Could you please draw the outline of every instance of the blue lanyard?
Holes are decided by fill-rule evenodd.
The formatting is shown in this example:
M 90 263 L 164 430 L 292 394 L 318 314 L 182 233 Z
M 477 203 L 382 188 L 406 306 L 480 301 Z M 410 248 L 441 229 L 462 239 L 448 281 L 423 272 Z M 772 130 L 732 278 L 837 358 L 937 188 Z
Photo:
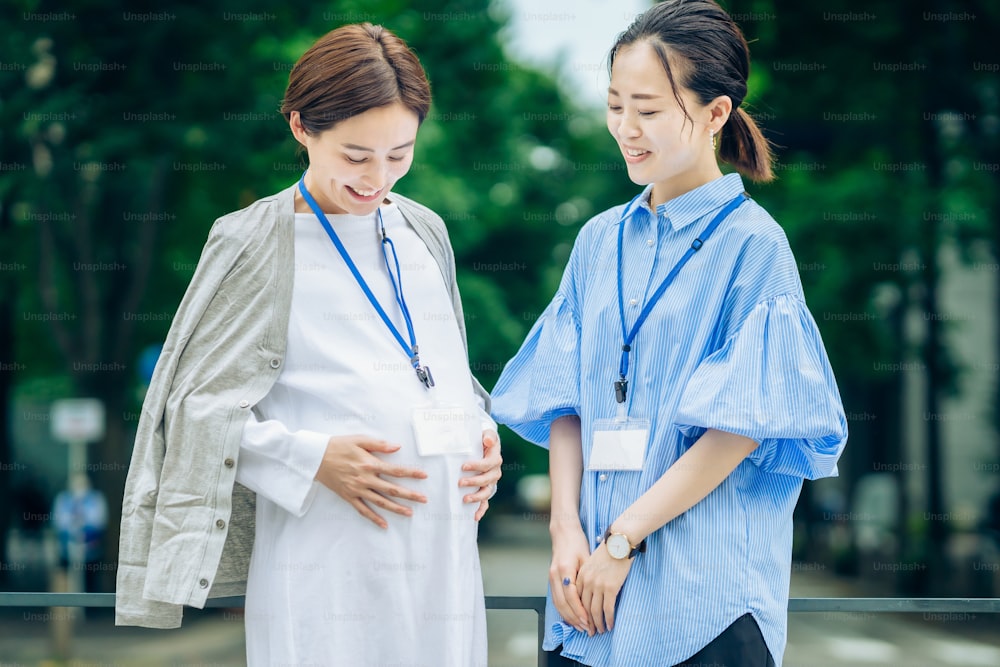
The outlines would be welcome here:
M 745 201 L 750 197 L 744 192 L 732 199 L 713 219 L 698 237 L 692 242 L 691 246 L 670 271 L 644 306 L 630 332 L 626 327 L 622 281 L 623 236 L 626 216 L 623 214 L 619 224 L 617 256 L 618 301 L 623 340 L 622 351 L 619 371 L 620 379 L 614 382 L 616 402 L 623 405 L 627 395 L 629 355 L 634 338 L 656 304 L 676 277 L 680 270 L 700 248 L 722 221 Z M 632 203 L 625 210 L 631 209 Z
M 305 172 L 298 183 L 300 192 L 314 213 L 366 296 L 386 326 L 409 358 L 419 380 L 428 388 L 435 386 L 429 367 L 420 365 L 418 349 L 411 317 L 403 295 L 401 269 L 393 242 L 387 237 L 382 219 L 381 210 L 377 208 L 377 214 L 382 240 L 382 253 L 393 288 L 396 299 L 404 318 L 410 344 L 405 341 L 382 307 L 361 275 L 349 254 L 318 204 L 308 191 L 304 183 Z M 386 249 L 387 244 L 392 251 L 395 267 L 395 274 L 390 266 Z

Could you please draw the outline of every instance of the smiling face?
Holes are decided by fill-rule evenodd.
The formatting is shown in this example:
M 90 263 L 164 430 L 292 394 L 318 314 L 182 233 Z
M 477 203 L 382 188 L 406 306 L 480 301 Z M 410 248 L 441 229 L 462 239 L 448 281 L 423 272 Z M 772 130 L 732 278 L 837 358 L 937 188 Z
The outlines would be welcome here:
M 398 102 L 387 106 L 373 108 L 339 122 L 331 128 L 317 134 L 306 134 L 297 111 L 291 113 L 290 124 L 294 137 L 307 149 L 309 165 L 305 180 L 306 187 L 325 213 L 347 213 L 366 216 L 376 210 L 399 179 L 407 173 L 412 163 L 414 145 L 419 124 L 417 113 Z M 296 190 L 296 212 L 311 212 Z
M 728 119 L 731 103 L 728 97 L 720 96 L 707 105 L 700 104 L 692 92 L 681 87 L 678 91 L 687 111 L 687 116 L 675 98 L 671 84 L 660 58 L 647 40 L 619 48 L 614 58 L 609 89 L 607 117 L 608 130 L 617 142 L 625 160 L 630 180 L 640 185 L 654 183 L 652 205 L 657 205 L 721 176 L 712 145 L 712 131 L 717 132 Z M 681 80 L 681 68 L 675 65 L 672 69 L 675 81 Z

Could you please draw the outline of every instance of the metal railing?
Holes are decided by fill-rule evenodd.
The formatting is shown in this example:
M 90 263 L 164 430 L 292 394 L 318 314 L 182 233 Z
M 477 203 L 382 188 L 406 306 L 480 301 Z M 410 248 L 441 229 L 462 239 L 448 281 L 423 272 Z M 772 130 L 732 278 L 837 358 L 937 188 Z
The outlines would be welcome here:
M 788 612 L 793 613 L 811 612 L 860 613 L 1000 613 L 1000 598 L 830 598 L 809 597 L 789 599 Z M 115 593 L 0 592 L 0 608 L 70 607 L 109 608 L 115 605 Z M 533 610 L 536 614 L 538 638 L 538 667 L 544 667 L 547 658 L 543 650 L 545 597 L 535 596 L 486 596 L 486 608 L 492 610 Z M 232 596 L 207 599 L 206 608 L 239 608 L 244 606 L 244 596 Z

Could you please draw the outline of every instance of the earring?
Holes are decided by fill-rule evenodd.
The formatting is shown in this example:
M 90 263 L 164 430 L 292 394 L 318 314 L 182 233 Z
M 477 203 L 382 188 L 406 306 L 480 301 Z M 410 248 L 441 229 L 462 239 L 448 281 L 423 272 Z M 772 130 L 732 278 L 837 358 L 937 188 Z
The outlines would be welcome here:
M 716 131 L 712 130 L 710 130 L 710 138 L 712 143 L 713 151 L 716 150 L 717 146 L 716 137 Z

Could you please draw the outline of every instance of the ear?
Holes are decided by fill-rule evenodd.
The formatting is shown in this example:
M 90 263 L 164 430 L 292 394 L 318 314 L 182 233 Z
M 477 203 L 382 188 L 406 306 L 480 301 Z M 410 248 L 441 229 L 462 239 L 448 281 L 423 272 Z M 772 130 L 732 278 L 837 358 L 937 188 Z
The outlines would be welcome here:
M 732 112 L 733 107 L 731 98 L 726 95 L 720 95 L 708 103 L 705 108 L 707 116 L 706 124 L 707 128 L 715 133 L 719 132 L 728 120 Z
M 291 111 L 290 113 L 289 124 L 294 138 L 303 146 L 307 146 L 307 139 L 308 135 L 301 121 L 300 112 L 298 111 Z

